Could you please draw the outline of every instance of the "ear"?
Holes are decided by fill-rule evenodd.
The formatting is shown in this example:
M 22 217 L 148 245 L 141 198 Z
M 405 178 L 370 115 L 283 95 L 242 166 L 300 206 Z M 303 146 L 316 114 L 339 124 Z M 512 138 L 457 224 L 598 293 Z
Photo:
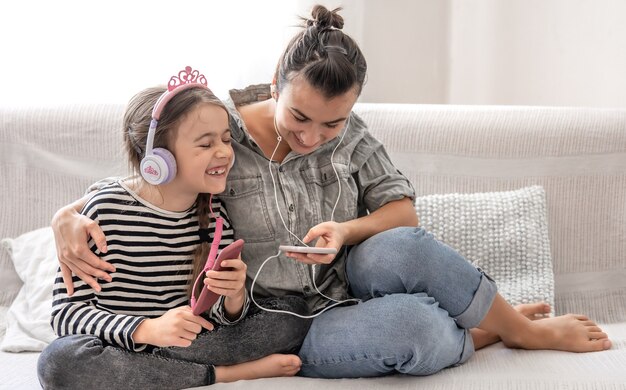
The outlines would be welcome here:
M 276 74 L 275 74 L 270 85 L 270 92 L 273 99 L 276 100 L 278 99 L 277 79 Z

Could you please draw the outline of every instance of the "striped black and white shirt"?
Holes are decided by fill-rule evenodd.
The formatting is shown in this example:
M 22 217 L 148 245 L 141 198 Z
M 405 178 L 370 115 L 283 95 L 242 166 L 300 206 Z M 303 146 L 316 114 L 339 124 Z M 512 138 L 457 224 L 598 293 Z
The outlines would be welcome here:
M 58 336 L 77 334 L 92 334 L 114 345 L 135 351 L 142 351 L 147 345 L 133 343 L 132 335 L 139 324 L 147 318 L 155 318 L 174 308 L 188 304 L 187 291 L 193 269 L 193 255 L 200 242 L 198 218 L 196 205 L 184 212 L 172 212 L 158 208 L 139 197 L 123 183 L 119 181 L 103 187 L 87 203 L 81 213 L 97 222 L 106 235 L 108 251 L 105 255 L 98 250 L 93 240 L 89 242 L 91 250 L 102 259 L 115 265 L 117 271 L 111 274 L 113 282 L 99 281 L 103 290 L 97 292 L 77 277 L 73 278 L 75 293 L 69 298 L 59 269 L 54 285 L 51 325 Z M 219 246 L 220 250 L 233 241 L 233 231 L 221 202 L 214 198 L 212 205 L 214 215 L 224 218 L 224 228 Z M 212 308 L 208 314 L 211 319 L 220 324 L 234 324 L 246 315 L 249 305 L 247 293 L 241 316 L 236 321 L 229 321 L 226 317 L 223 296 Z M 214 221 L 212 217 L 209 227 L 213 238 Z

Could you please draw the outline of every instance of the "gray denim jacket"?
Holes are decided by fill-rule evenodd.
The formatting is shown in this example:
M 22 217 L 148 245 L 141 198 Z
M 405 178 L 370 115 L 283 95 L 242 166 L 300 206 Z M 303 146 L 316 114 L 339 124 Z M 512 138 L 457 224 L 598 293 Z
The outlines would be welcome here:
M 279 244 L 295 245 L 300 243 L 288 233 L 279 216 L 278 208 L 288 228 L 301 239 L 312 226 L 330 220 L 333 207 L 339 194 L 339 186 L 330 161 L 330 156 L 339 139 L 332 140 L 306 156 L 290 152 L 282 163 L 273 162 L 271 166 L 277 187 L 275 191 L 268 168 L 269 162 L 248 132 L 236 107 L 270 98 L 269 85 L 253 85 L 243 90 L 232 90 L 226 103 L 231 115 L 230 124 L 236 160 L 230 172 L 225 191 L 219 196 L 225 206 L 235 231 L 235 238 L 245 239 L 242 257 L 248 267 L 248 289 L 260 266 L 269 257 L 277 254 Z M 407 197 L 414 199 L 415 192 L 410 182 L 393 165 L 382 144 L 370 134 L 361 118 L 352 112 L 346 134 L 333 159 L 341 184 L 341 196 L 334 215 L 335 222 L 343 222 L 364 216 L 389 202 Z M 304 296 L 312 310 L 317 310 L 331 303 L 315 291 L 310 267 L 282 255 L 268 261 L 257 278 L 253 293 L 255 297 L 278 296 L 289 294 Z M 316 284 L 323 293 L 335 299 L 348 298 L 348 283 L 345 272 L 346 250 L 345 246 L 330 265 L 316 266 Z

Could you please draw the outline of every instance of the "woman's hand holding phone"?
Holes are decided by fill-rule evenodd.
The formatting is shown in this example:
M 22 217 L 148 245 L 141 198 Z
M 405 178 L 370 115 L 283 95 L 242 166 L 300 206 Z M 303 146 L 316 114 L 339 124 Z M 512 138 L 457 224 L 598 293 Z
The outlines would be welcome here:
M 306 264 L 329 264 L 335 259 L 336 255 L 344 243 L 345 232 L 344 232 L 341 224 L 334 222 L 324 222 L 310 229 L 303 239 L 304 244 L 317 239 L 315 247 L 296 247 L 298 251 L 292 250 L 289 247 L 283 246 L 285 255 L 296 260 Z M 328 253 L 315 253 L 315 249 L 321 249 L 316 252 L 330 252 Z M 307 248 L 311 248 L 313 251 L 307 251 Z

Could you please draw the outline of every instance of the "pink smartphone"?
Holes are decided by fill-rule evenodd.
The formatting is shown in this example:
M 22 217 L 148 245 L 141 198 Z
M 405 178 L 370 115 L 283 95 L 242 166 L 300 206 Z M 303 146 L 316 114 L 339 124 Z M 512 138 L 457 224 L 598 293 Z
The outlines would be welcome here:
M 203 283 L 200 295 L 196 303 L 192 308 L 193 315 L 200 315 L 212 307 L 219 298 L 219 295 L 209 290 Z M 217 257 L 213 266 L 211 269 L 217 271 L 222 270 L 221 264 L 222 260 L 238 258 L 242 250 L 244 243 L 243 239 L 240 239 L 230 244 L 221 251 Z M 204 280 L 203 276 L 202 280 Z

